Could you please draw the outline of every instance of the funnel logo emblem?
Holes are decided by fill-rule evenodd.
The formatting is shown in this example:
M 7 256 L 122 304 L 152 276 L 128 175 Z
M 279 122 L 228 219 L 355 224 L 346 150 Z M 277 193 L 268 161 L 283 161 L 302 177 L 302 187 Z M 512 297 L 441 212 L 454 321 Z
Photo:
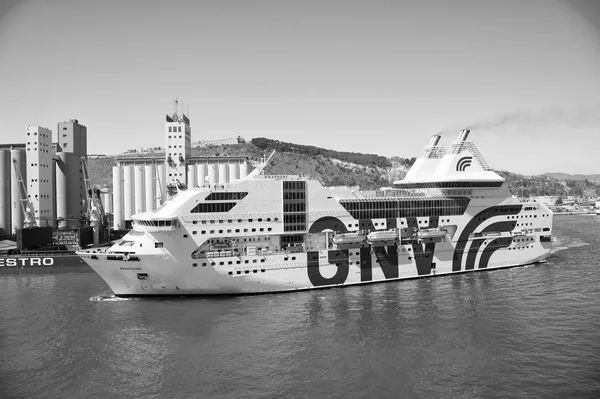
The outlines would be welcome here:
M 474 157 L 470 156 L 466 156 L 461 158 L 460 158 L 456 166 L 456 171 L 463 172 L 471 165 L 472 159 Z

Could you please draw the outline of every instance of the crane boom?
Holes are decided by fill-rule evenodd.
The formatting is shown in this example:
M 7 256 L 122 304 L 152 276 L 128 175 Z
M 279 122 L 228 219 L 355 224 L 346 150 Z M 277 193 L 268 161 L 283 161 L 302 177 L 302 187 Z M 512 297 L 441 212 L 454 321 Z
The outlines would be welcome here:
M 24 220 L 23 227 L 28 228 L 36 226 L 35 218 L 34 209 L 33 203 L 29 199 L 26 185 L 24 181 L 20 170 L 20 166 L 17 158 L 12 158 L 13 166 L 15 170 L 15 175 L 20 186 L 20 203 L 22 211 L 24 216 Z

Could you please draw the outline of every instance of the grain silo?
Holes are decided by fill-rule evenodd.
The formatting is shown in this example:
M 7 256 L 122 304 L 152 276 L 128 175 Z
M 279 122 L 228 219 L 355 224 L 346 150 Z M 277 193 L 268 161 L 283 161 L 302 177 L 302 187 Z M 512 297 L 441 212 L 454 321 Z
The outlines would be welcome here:
M 122 166 L 118 165 L 113 167 L 113 212 L 113 228 L 116 230 L 125 229 L 124 206 L 124 192 L 123 175 L 123 171 Z
M 10 155 L 10 150 L 0 150 L 0 230 L 9 235 L 11 231 L 11 187 L 11 167 L 12 163 Z
M 218 163 L 218 183 L 220 184 L 224 184 L 228 182 L 228 164 L 224 163 L 220 163 L 219 165 Z
M 126 223 L 132 220 L 132 216 L 134 212 L 134 170 L 132 165 L 123 165 L 123 181 L 124 215 L 125 223 Z
M 198 187 L 197 176 L 197 169 L 195 164 L 189 164 L 187 167 L 187 187 L 190 188 L 194 188 Z
M 236 161 L 231 161 L 228 166 L 228 168 L 229 182 L 232 182 L 238 179 L 239 179 L 239 163 Z
M 209 184 L 213 185 L 217 183 L 218 175 L 218 165 L 216 164 L 208 164 L 208 175 L 209 181 L 208 179 Z
M 154 175 L 155 173 L 155 169 L 154 165 L 150 164 L 146 164 L 144 167 L 145 185 L 144 183 L 145 205 L 145 209 L 147 212 L 151 211 L 155 209 L 155 179 Z
M 134 202 L 135 205 L 134 210 L 134 214 L 142 213 L 145 209 L 144 183 L 144 165 L 134 165 Z
M 197 179 L 199 186 L 203 186 L 206 182 L 207 172 L 207 165 L 203 163 L 200 163 L 196 165 L 197 169 Z

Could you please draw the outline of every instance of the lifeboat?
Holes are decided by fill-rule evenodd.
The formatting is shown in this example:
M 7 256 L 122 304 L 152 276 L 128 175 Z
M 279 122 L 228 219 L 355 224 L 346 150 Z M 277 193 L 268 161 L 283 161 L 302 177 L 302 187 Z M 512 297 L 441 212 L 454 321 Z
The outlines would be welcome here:
M 398 234 L 396 230 L 392 229 L 393 230 L 381 231 L 376 231 L 371 233 L 367 235 L 367 239 L 370 245 L 379 243 L 388 242 L 393 242 L 398 238 Z
M 417 234 L 419 238 L 424 239 L 428 239 L 443 238 L 446 236 L 447 232 L 445 229 L 439 228 L 432 228 L 428 229 L 423 229 L 418 231 Z
M 359 245 L 363 243 L 365 239 L 365 235 L 364 232 L 356 232 L 354 233 L 347 233 L 339 234 L 335 235 L 332 239 L 336 245 L 347 245 L 352 244 Z

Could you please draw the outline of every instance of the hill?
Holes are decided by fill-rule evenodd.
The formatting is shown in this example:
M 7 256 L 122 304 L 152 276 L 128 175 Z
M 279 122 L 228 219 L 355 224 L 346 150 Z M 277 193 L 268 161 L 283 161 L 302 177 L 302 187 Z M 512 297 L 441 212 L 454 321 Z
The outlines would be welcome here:
M 199 147 L 192 149 L 192 156 L 221 156 L 248 157 L 251 162 L 256 164 L 276 150 L 275 154 L 265 169 L 266 174 L 302 174 L 318 180 L 327 186 L 338 185 L 357 185 L 365 189 L 373 189 L 391 185 L 392 182 L 403 177 L 415 159 L 406 159 L 397 157 L 389 158 L 372 154 L 367 154 L 332 151 L 310 146 L 299 145 L 262 138 L 257 138 L 248 143 Z M 88 160 L 90 179 L 93 185 L 112 188 L 112 166 L 116 165 L 116 156 Z
M 363 189 L 375 189 L 392 185 L 393 181 L 403 178 L 414 162 L 416 158 L 385 157 L 373 154 L 344 152 L 278 141 L 265 138 L 256 138 L 247 143 L 199 147 L 192 149 L 192 156 L 225 156 L 248 157 L 252 163 L 256 164 L 276 150 L 272 159 L 265 169 L 266 174 L 301 174 L 318 180 L 327 186 L 347 185 L 352 186 L 359 186 Z M 594 177 L 600 179 L 600 175 L 588 175 L 583 179 L 577 178 L 584 175 L 571 175 L 560 173 L 555 173 L 538 176 L 526 176 L 505 171 L 496 171 L 507 180 L 510 191 L 515 195 L 528 197 L 546 195 L 565 197 L 569 195 L 594 198 L 600 197 L 600 185 Z M 112 166 L 117 165 L 115 156 L 88 160 L 91 182 L 95 185 L 112 188 Z
M 593 180 L 600 181 L 600 174 L 596 174 L 588 175 L 578 174 L 572 175 L 564 173 L 544 173 L 543 176 L 545 176 L 558 180 Z

